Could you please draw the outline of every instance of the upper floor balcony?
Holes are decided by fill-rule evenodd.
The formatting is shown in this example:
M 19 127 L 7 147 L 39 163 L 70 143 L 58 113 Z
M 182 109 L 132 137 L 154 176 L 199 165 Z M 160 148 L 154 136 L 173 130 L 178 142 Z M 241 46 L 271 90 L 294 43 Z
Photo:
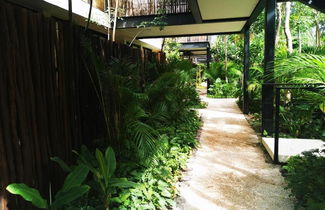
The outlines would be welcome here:
M 178 43 L 186 43 L 201 42 L 208 42 L 210 41 L 210 37 L 208 36 L 190 36 L 186 37 L 177 37 L 173 39 Z
M 189 0 L 93 0 L 93 6 L 103 11 L 107 10 L 109 3 L 111 8 L 115 8 L 116 4 L 116 1 L 118 1 L 119 15 L 122 17 L 139 16 L 156 15 L 162 12 L 165 14 L 174 14 L 185 13 L 190 12 L 188 1 Z M 91 0 L 82 0 L 89 3 Z

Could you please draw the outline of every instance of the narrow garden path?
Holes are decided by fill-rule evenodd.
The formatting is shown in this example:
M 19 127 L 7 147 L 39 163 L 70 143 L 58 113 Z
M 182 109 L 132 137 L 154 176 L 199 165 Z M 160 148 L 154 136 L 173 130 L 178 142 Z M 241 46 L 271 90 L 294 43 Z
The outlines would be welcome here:
M 285 188 L 284 180 L 279 171 L 279 166 L 274 165 L 268 161 L 261 147 L 257 136 L 248 123 L 238 107 L 235 99 L 213 99 L 202 97 L 202 99 L 208 103 L 208 108 L 199 111 L 204 123 L 200 137 L 201 146 L 193 154 L 188 163 L 188 168 L 178 186 L 179 190 L 180 196 L 177 200 L 176 210 L 194 210 L 198 209 L 202 210 L 223 209 L 256 209 L 260 210 L 267 209 L 277 210 L 282 209 L 293 209 L 293 200 L 289 197 L 289 193 Z

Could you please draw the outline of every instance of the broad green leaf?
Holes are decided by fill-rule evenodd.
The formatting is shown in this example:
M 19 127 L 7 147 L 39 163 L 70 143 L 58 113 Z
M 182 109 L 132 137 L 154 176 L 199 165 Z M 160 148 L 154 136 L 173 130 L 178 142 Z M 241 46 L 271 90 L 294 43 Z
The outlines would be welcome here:
M 78 155 L 81 161 L 82 162 L 95 174 L 99 172 L 96 169 L 95 161 L 93 156 L 86 146 L 82 145 L 81 148 L 81 153 L 76 152 L 78 151 L 73 151 L 74 153 Z
M 161 195 L 165 197 L 170 198 L 172 197 L 172 194 L 166 189 L 162 191 L 161 194 Z
M 26 185 L 22 183 L 15 183 L 8 185 L 6 189 L 10 192 L 10 193 L 22 196 L 25 200 L 30 202 L 35 206 L 42 209 L 46 209 L 47 207 L 47 201 L 40 195 L 39 191 Z
M 122 202 L 124 202 L 130 197 L 130 193 L 128 192 L 126 193 L 120 194 L 119 198 L 120 198 Z
M 89 191 L 90 187 L 86 185 L 81 185 L 83 186 L 78 186 L 68 189 L 70 190 L 64 191 L 59 191 L 59 192 L 56 196 L 56 198 L 52 205 L 50 206 L 53 208 L 61 208 L 65 205 L 70 203 L 83 195 L 87 192 Z
M 96 210 L 96 208 L 89 206 L 76 207 L 74 206 L 67 206 L 69 207 L 64 209 L 67 210 Z
M 100 172 L 105 180 L 105 182 L 108 182 L 109 177 L 109 173 L 107 165 L 102 152 L 98 149 L 96 149 L 95 156 L 96 154 L 96 158 L 99 164 L 99 166 Z
M 135 187 L 137 184 L 133 182 L 129 181 L 125 178 L 112 178 L 110 181 L 110 186 L 113 187 L 126 188 Z
M 71 172 L 72 170 L 61 158 L 57 157 L 51 157 L 50 159 L 55 162 L 58 163 L 61 168 L 66 172 Z
M 89 171 L 88 167 L 83 164 L 79 164 L 71 173 L 69 173 L 65 180 L 62 188 L 61 191 L 66 191 L 74 187 L 79 186 L 83 183 L 87 176 L 89 172 Z
M 116 160 L 114 150 L 110 147 L 108 147 L 105 153 L 105 158 L 107 162 L 109 170 L 109 176 L 111 177 L 114 173 L 116 169 Z
M 323 103 L 322 103 L 319 105 L 320 109 L 324 114 L 325 112 L 325 102 Z

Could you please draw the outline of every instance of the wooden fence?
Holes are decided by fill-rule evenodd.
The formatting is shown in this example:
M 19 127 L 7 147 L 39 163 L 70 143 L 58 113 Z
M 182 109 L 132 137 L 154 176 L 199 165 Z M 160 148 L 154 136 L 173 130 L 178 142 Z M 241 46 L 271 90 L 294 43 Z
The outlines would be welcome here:
M 44 197 L 49 197 L 49 184 L 54 191 L 61 185 L 64 177 L 61 169 L 49 160 L 51 156 L 58 156 L 71 163 L 73 149 L 78 149 L 81 144 L 97 137 L 101 132 L 97 130 L 102 121 L 99 117 L 101 112 L 92 85 L 81 61 L 81 39 L 84 29 L 73 25 L 73 43 L 69 42 L 69 22 L 50 18 L 45 18 L 42 14 L 0 1 L 0 7 L 0 209 L 32 209 L 32 207 L 17 196 L 7 194 L 5 188 L 8 184 L 15 182 L 24 183 L 39 189 Z M 134 62 L 140 62 L 144 67 L 148 58 L 163 62 L 164 58 L 160 54 L 145 52 L 141 49 L 133 49 L 123 45 L 109 42 L 102 35 L 91 32 L 92 39 L 97 53 L 108 61 L 113 57 L 132 57 Z M 73 51 L 73 59 L 68 55 Z

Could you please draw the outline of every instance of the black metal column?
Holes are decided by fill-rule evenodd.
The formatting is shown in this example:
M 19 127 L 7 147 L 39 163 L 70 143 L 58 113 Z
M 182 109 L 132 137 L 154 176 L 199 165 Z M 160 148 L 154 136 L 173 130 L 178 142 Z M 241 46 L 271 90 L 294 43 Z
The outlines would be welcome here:
M 276 27 L 275 23 L 276 11 L 276 0 L 266 0 L 265 11 L 265 45 L 264 58 L 265 56 L 264 63 L 264 83 L 274 83 L 274 67 L 275 45 L 275 33 Z M 274 130 L 273 127 L 273 118 L 274 108 L 273 104 L 274 92 L 273 87 L 269 85 L 263 85 L 262 90 L 262 133 L 265 134 L 265 132 L 269 135 L 273 135 Z
M 207 51 L 207 64 L 206 62 L 207 66 L 207 70 L 209 71 L 210 67 L 210 49 L 208 46 Z M 210 79 L 207 79 L 207 94 L 209 94 L 210 83 Z
M 279 118 L 280 110 L 280 88 L 276 88 L 276 97 L 275 102 L 276 106 L 275 109 L 275 122 L 274 126 L 275 128 L 274 145 L 274 163 L 278 164 L 279 162 L 279 130 L 279 126 L 280 116 Z
M 250 36 L 249 27 L 245 27 L 244 32 L 244 62 L 243 81 L 243 110 L 244 114 L 248 114 L 249 112 L 249 101 L 248 84 L 249 75 L 250 57 L 250 53 L 249 49 L 250 41 Z

